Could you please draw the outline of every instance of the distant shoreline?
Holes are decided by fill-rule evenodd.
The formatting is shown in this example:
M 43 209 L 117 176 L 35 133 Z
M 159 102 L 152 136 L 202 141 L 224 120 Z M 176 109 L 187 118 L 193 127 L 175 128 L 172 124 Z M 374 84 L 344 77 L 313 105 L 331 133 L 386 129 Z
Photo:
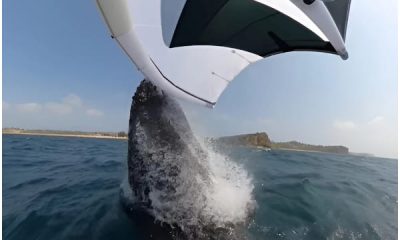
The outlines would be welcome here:
M 305 152 L 309 152 L 324 153 L 328 153 L 330 152 L 326 152 L 314 150 L 306 150 L 300 149 L 284 148 L 272 148 L 272 150 L 279 150 L 292 151 Z
M 21 135 L 40 136 L 59 137 L 65 137 L 82 138 L 101 139 L 120 140 L 127 140 L 127 137 L 120 137 L 108 136 L 96 135 L 92 135 L 86 134 L 88 135 L 70 134 L 66 134 L 46 133 L 38 133 L 20 132 L 4 132 L 1 134 L 6 135 Z
M 217 143 L 225 144 L 230 145 L 240 145 L 254 147 L 258 147 L 269 148 L 273 150 L 276 149 L 291 151 L 306 152 L 334 153 L 341 154 L 349 154 L 349 149 L 344 146 L 331 146 L 315 145 L 303 143 L 297 141 L 281 142 L 274 142 L 270 140 L 266 132 L 256 132 L 258 133 L 236 135 L 234 136 L 230 136 L 220 137 L 215 139 L 211 138 L 209 141 Z
M 319 153 L 334 154 L 347 155 L 351 153 L 338 153 L 328 152 L 313 150 L 306 150 L 300 149 L 284 148 L 273 148 L 271 149 L 272 151 L 275 150 L 292 151 L 301 152 L 306 152 Z

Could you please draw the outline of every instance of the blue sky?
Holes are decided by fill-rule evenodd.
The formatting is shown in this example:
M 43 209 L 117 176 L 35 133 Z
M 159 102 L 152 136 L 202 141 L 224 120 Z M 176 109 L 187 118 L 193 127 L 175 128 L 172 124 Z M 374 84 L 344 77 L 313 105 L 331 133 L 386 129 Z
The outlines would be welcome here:
M 211 110 L 185 103 L 183 105 L 193 127 L 200 136 L 216 136 L 259 131 L 266 131 L 274 141 L 296 140 L 316 144 L 342 144 L 348 146 L 352 152 L 367 152 L 380 156 L 397 157 L 397 0 L 387 0 L 384 5 L 371 0 L 353 0 L 346 43 L 350 58 L 345 62 L 335 55 L 307 52 L 296 52 L 278 55 L 262 60 L 243 71 L 230 85 L 222 95 L 215 109 Z M 110 37 L 93 1 L 72 0 L 56 1 L 44 0 L 26 1 L 3 1 L 3 126 L 36 129 L 53 129 L 117 131 L 127 129 L 131 98 L 138 84 L 143 77 Z

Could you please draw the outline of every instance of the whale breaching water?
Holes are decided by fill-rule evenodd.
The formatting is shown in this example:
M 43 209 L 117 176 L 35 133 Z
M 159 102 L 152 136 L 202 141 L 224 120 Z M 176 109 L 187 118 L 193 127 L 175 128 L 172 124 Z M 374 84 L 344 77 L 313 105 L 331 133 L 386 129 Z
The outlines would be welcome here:
M 245 170 L 238 165 L 202 146 L 193 134 L 183 111 L 177 102 L 155 86 L 149 81 L 144 80 L 139 86 L 133 98 L 129 124 L 128 157 L 128 191 L 124 191 L 125 198 L 131 199 L 131 203 L 134 208 L 145 212 L 154 218 L 157 222 L 179 230 L 179 235 L 189 239 L 243 239 L 241 228 L 244 227 L 255 206 L 252 194 L 253 186 Z
M 238 230 L 245 222 L 255 205 L 252 195 L 253 186 L 244 169 L 217 153 L 210 151 L 197 141 L 180 106 L 172 97 L 176 97 L 209 107 L 214 107 L 220 96 L 232 80 L 247 67 L 260 60 L 277 54 L 295 51 L 314 51 L 335 54 L 346 60 L 348 56 L 345 43 L 347 25 L 351 0 L 178 0 L 174 1 L 158 0 L 96 0 L 97 4 L 112 36 L 146 79 L 141 83 L 133 99 L 129 126 L 128 185 L 123 192 L 125 197 L 157 221 L 179 230 L 188 239 L 243 239 Z M 305 71 L 312 71 L 314 66 L 310 63 Z

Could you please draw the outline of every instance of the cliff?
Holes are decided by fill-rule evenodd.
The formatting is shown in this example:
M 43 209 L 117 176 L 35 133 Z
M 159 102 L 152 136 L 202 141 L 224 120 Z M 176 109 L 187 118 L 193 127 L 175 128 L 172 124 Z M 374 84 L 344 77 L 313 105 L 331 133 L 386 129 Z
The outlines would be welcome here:
M 349 149 L 347 147 L 343 146 L 328 146 L 316 145 L 306 144 L 295 141 L 291 141 L 289 142 L 273 142 L 272 144 L 272 148 L 275 149 L 286 149 L 291 150 L 308 151 L 325 152 L 330 153 L 347 154 L 349 153 Z
M 241 146 L 258 147 L 271 148 L 271 142 L 268 136 L 265 132 L 260 132 L 262 133 L 247 134 L 232 136 L 222 137 L 215 140 L 216 142 L 228 145 L 237 145 Z
M 287 150 L 306 151 L 322 152 L 344 154 L 349 154 L 349 149 L 344 146 L 332 146 L 314 145 L 301 143 L 296 141 L 284 142 L 272 142 L 264 131 L 260 133 L 247 134 L 232 136 L 222 137 L 215 139 L 211 139 L 212 142 L 219 144 L 240 146 L 255 147 L 261 147 L 266 148 Z

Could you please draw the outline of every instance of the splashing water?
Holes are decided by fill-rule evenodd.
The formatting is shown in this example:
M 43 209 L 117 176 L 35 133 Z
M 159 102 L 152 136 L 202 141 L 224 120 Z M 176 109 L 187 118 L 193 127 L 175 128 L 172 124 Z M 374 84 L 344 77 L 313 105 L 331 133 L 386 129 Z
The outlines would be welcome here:
M 242 229 L 248 223 L 249 217 L 255 210 L 256 204 L 252 193 L 254 188 L 252 179 L 241 165 L 232 161 L 226 156 L 211 149 L 211 147 L 203 145 L 203 149 L 207 151 L 207 157 L 203 163 L 207 165 L 209 182 L 202 181 L 199 177 L 196 181 L 200 185 L 196 190 L 197 194 L 185 194 L 186 189 L 177 189 L 181 198 L 175 198 L 169 199 L 164 197 L 169 193 L 156 190 L 148 192 L 151 200 L 151 208 L 147 209 L 157 222 L 178 228 L 183 231 L 188 238 L 208 238 L 211 234 L 215 235 L 216 229 L 228 234 L 230 240 L 236 235 L 244 233 L 234 233 L 238 229 Z M 126 179 L 121 186 L 123 197 L 134 205 L 137 200 Z M 190 219 L 182 217 L 182 214 L 178 214 L 183 210 L 192 214 Z M 187 181 L 192 181 L 195 176 L 185 175 Z M 197 198 L 202 195 L 202 202 Z
M 148 213 L 158 222 L 180 230 L 186 238 L 192 239 L 215 238 L 235 238 L 238 227 L 245 225 L 247 218 L 255 206 L 252 196 L 253 185 L 245 170 L 224 156 L 213 151 L 200 143 L 193 133 L 184 113 L 178 103 L 160 90 L 150 82 L 142 81 L 133 98 L 129 123 L 128 156 L 128 182 L 134 196 L 136 206 Z
M 211 185 L 207 190 L 207 198 L 206 207 L 204 213 L 211 220 L 219 227 L 223 227 L 227 223 L 240 224 L 245 223 L 248 217 L 255 207 L 255 202 L 252 193 L 254 187 L 250 177 L 243 167 L 236 163 L 231 161 L 225 156 L 212 150 L 208 149 L 209 158 L 208 161 L 210 168 L 210 177 L 212 181 Z

